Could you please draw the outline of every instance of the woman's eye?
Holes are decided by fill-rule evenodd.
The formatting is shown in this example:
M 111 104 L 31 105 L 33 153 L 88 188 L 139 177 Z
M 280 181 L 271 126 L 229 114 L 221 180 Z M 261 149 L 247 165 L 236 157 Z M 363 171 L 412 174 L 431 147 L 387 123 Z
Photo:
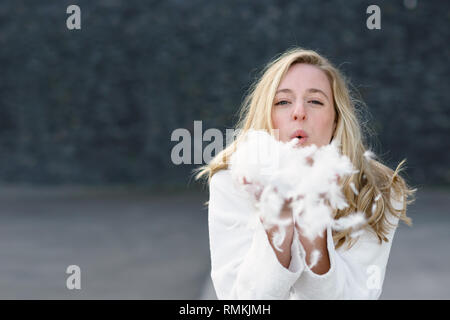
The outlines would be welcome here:
M 316 104 L 323 105 L 323 103 L 317 100 L 311 100 L 308 102 L 313 102 L 311 103 Z
M 288 101 L 284 100 L 278 102 L 274 105 L 284 105 L 288 103 Z

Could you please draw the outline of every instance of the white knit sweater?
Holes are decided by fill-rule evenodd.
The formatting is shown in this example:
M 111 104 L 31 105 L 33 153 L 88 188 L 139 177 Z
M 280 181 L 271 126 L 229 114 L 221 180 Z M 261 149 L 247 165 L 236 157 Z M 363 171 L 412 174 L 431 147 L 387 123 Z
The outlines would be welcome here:
M 280 264 L 270 244 L 265 230 L 259 219 L 255 219 L 255 210 L 248 195 L 239 193 L 231 177 L 229 170 L 221 170 L 211 177 L 208 219 L 211 260 L 211 276 L 218 299 L 378 299 L 381 293 L 390 250 L 396 227 L 388 235 L 389 242 L 380 243 L 377 237 L 370 231 L 365 231 L 352 248 L 347 250 L 345 244 L 338 249 L 335 249 L 330 227 L 327 230 L 327 245 L 330 261 L 330 270 L 321 276 L 312 272 L 305 262 L 305 251 L 295 230 L 294 238 L 291 249 L 291 262 L 288 270 Z M 398 219 L 389 214 L 389 221 L 397 227 Z M 402 208 L 402 203 L 392 200 L 395 208 Z

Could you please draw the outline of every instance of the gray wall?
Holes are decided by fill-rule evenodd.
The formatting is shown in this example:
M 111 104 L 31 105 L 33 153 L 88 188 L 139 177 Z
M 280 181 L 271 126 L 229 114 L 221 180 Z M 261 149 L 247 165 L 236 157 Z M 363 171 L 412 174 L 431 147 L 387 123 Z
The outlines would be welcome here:
M 18 1 L 2 1 L 0 7 L 0 182 L 4 184 L 187 184 L 194 165 L 176 166 L 170 160 L 170 151 L 176 143 L 169 140 L 175 128 L 193 129 L 193 120 L 203 120 L 203 130 L 212 127 L 224 130 L 234 125 L 235 116 L 244 94 L 258 70 L 275 55 L 294 45 L 314 49 L 325 55 L 345 72 L 368 105 L 370 124 L 378 135 L 369 138 L 374 148 L 388 164 L 393 165 L 404 158 L 408 160 L 407 178 L 413 185 L 450 184 L 449 162 L 450 98 L 448 87 L 449 28 L 450 6 L 448 1 L 418 1 L 416 9 L 409 9 L 400 1 L 282 1 L 211 1 L 207 0 L 135 1 Z M 66 9 L 69 4 L 79 4 L 82 12 L 82 30 L 69 31 L 66 26 Z M 366 9 L 372 3 L 381 7 L 381 30 L 368 30 Z

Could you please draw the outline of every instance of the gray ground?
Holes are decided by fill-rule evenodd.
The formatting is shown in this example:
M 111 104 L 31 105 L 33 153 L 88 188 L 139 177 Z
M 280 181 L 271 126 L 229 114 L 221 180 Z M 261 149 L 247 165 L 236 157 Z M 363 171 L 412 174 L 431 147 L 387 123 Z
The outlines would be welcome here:
M 214 299 L 215 295 L 209 280 L 210 266 L 207 223 L 207 209 L 201 205 L 207 198 L 207 192 L 200 194 L 189 192 L 170 195 L 152 194 L 148 191 L 100 190 L 72 188 L 44 189 L 1 188 L 0 193 L 0 299 Z M 450 299 L 450 193 L 441 191 L 420 191 L 416 202 L 408 211 L 414 222 L 412 229 L 403 224 L 397 231 L 390 256 L 382 299 Z M 66 285 L 66 267 L 73 264 L 81 267 L 81 290 L 67 290 Z

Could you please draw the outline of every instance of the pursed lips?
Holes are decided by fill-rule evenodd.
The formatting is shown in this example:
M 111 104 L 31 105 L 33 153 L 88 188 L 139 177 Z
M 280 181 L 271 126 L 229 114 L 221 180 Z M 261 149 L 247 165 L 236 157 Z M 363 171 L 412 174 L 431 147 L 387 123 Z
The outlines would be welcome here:
M 290 138 L 291 140 L 295 138 L 299 138 L 300 139 L 304 138 L 308 138 L 308 134 L 303 130 L 299 129 L 295 131 L 294 132 L 291 136 Z

